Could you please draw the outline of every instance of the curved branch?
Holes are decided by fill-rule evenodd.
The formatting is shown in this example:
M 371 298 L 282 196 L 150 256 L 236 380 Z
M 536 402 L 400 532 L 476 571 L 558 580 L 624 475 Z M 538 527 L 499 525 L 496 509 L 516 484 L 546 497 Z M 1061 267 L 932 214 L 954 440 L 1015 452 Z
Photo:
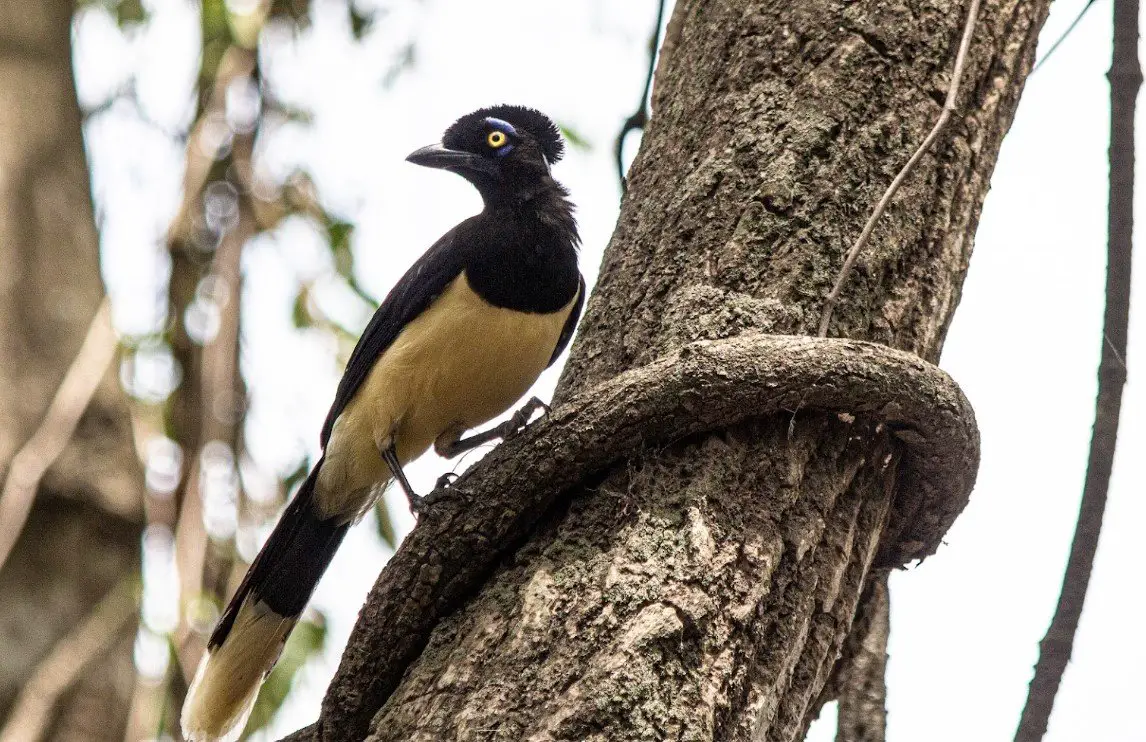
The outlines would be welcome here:
M 967 501 L 978 464 L 978 435 L 971 407 L 955 383 L 943 371 L 911 354 L 863 341 L 749 334 L 727 340 L 694 342 L 666 358 L 624 373 L 557 408 L 548 417 L 496 449 L 468 471 L 424 517 L 380 575 L 363 610 L 324 703 L 320 729 L 307 729 L 291 738 L 358 739 L 426 643 L 435 625 L 479 587 L 505 551 L 525 535 L 564 492 L 647 446 L 728 426 L 752 418 L 812 409 L 878 417 L 898 436 L 904 454 L 893 512 L 880 546 L 879 564 L 894 565 L 925 557 L 937 548 L 943 534 Z
M 649 99 L 656 66 L 660 30 L 662 26 L 667 0 L 659 0 L 655 25 L 649 40 L 649 55 L 648 68 L 644 86 L 637 109 L 624 123 L 616 139 L 615 146 L 615 158 L 619 181 L 623 194 L 627 187 L 623 159 L 624 140 L 628 133 L 635 130 L 643 130 L 649 119 Z

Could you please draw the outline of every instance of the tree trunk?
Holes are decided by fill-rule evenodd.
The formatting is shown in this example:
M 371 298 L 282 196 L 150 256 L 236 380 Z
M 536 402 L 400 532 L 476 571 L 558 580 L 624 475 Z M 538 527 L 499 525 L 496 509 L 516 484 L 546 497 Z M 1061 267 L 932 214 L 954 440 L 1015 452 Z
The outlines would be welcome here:
M 14 454 L 34 432 L 80 345 L 103 295 L 80 116 L 72 76 L 70 34 L 74 3 L 68 0 L 34 3 L 1 0 L 0 9 L 0 479 Z M 16 696 L 33 671 L 121 580 L 137 572 L 142 506 L 142 477 L 132 442 L 129 413 L 114 371 L 108 372 L 67 448 L 45 477 L 18 543 L 0 572 L 0 646 L 4 647 L 0 671 L 0 719 L 8 716 Z M 121 740 L 134 676 L 131 654 L 132 625 L 114 643 L 115 649 L 89 666 L 54 707 L 46 739 Z
M 750 2 L 743 0 L 679 0 L 658 67 L 652 119 L 632 170 L 622 212 L 548 422 L 497 449 L 458 482 L 465 504 L 431 511 L 388 565 L 367 603 L 316 725 L 297 738 L 396 740 L 800 739 L 816 712 L 866 585 L 896 565 L 930 554 L 965 501 L 976 463 L 975 429 L 957 391 L 937 392 L 933 406 L 951 417 L 932 426 L 896 418 L 905 407 L 893 395 L 931 384 L 918 379 L 892 380 L 891 365 L 921 362 L 867 344 L 760 337 L 813 334 L 844 254 L 890 181 L 932 127 L 945 97 L 967 7 L 959 2 Z M 983 199 L 1003 135 L 1011 121 L 1047 9 L 1046 1 L 996 0 L 984 3 L 969 55 L 957 114 L 934 152 L 923 158 L 883 217 L 837 308 L 831 334 L 872 341 L 936 361 L 959 296 Z M 961 427 L 964 442 L 943 454 L 963 468 L 948 489 L 919 484 L 913 472 L 935 459 L 908 450 Z M 616 456 L 565 450 L 614 433 Z M 811 374 L 804 363 L 821 352 L 837 354 Z M 885 383 L 892 400 L 869 390 L 845 393 Z M 625 392 L 645 384 L 655 401 Z M 691 416 L 692 424 L 668 425 L 672 415 Z M 741 399 L 740 382 L 761 389 Z M 864 356 L 875 365 L 843 370 Z

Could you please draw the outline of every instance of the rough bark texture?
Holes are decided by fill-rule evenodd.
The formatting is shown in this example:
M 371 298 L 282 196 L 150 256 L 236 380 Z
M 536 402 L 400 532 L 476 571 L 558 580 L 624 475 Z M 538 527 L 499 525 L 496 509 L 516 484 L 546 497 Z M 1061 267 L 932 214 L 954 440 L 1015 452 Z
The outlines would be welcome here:
M 801 737 L 842 646 L 873 565 L 931 553 L 966 492 L 923 506 L 909 474 L 922 460 L 912 452 L 943 426 L 911 431 L 880 423 L 898 407 L 894 395 L 867 409 L 861 391 L 843 409 L 819 399 L 816 377 L 795 381 L 800 344 L 756 344 L 755 351 L 794 375 L 764 381 L 796 392 L 785 408 L 735 396 L 752 364 L 691 381 L 699 402 L 689 406 L 687 387 L 663 386 L 664 404 L 682 406 L 706 425 L 665 430 L 648 410 L 601 392 L 626 379 L 686 365 L 700 339 L 812 333 L 845 249 L 888 183 L 939 114 L 966 8 L 957 2 L 750 2 L 683 0 L 676 5 L 658 72 L 652 120 L 632 172 L 622 214 L 555 401 L 567 402 L 542 429 L 496 450 L 459 484 L 482 496 L 430 513 L 384 572 L 360 619 L 317 726 L 295 738 L 350 739 L 583 739 L 790 740 Z M 924 159 L 878 227 L 836 314 L 833 334 L 866 338 L 936 360 L 958 298 L 981 205 L 1001 139 L 1011 120 L 1048 3 L 1000 0 L 986 3 L 971 51 L 959 115 L 935 154 Z M 539 445 L 581 408 L 612 404 L 647 443 L 635 452 L 628 433 L 616 436 L 613 461 L 589 461 Z M 864 355 L 871 345 L 820 343 L 819 350 Z M 524 496 L 515 476 L 539 481 L 547 496 Z M 483 564 L 508 553 L 472 598 Z
M 796 409 L 822 416 L 834 409 L 840 422 L 856 416 L 883 421 L 882 437 L 893 431 L 902 449 L 898 495 L 884 531 L 890 533 L 879 561 L 894 563 L 932 551 L 963 504 L 973 482 L 978 440 L 969 405 L 948 376 L 913 355 L 869 343 L 749 334 L 723 341 L 700 341 L 663 360 L 623 373 L 555 410 L 547 420 L 494 451 L 463 477 L 450 497 L 436 505 L 393 558 L 373 590 L 326 701 L 321 733 L 328 739 L 360 739 L 374 712 L 394 689 L 410 661 L 418 655 L 438 621 L 447 616 L 487 577 L 507 548 L 529 533 L 563 492 L 598 475 L 615 462 L 656 451 L 660 441 L 697 440 L 699 434 L 778 413 L 784 425 L 793 426 Z M 812 540 L 825 528 L 821 517 L 789 526 Z M 788 475 L 797 482 L 803 475 L 803 462 Z M 806 543 L 796 548 L 796 561 L 804 559 Z M 876 463 L 879 469 L 893 465 L 885 456 Z M 767 563 L 760 568 L 770 572 L 778 567 Z
M 890 611 L 888 580 L 885 573 L 870 576 L 851 625 L 851 629 L 832 674 L 822 690 L 817 704 L 811 708 L 807 724 L 817 717 L 825 702 L 838 699 L 837 729 L 836 742 L 883 742 L 886 734 L 886 674 Z
M 75 4 L 60 0 L 33 4 L 4 0 L 0 4 L 0 478 L 13 454 L 31 435 L 81 343 L 102 296 L 96 236 L 70 55 L 70 23 Z M 132 444 L 128 410 L 113 373 L 108 374 L 85 414 L 70 445 L 45 478 L 19 543 L 0 573 L 0 627 L 0 718 L 5 718 L 17 692 L 34 667 L 124 575 L 136 570 L 141 512 L 141 474 Z M 133 678 L 130 630 L 115 652 L 92 666 L 58 707 L 51 739 L 120 740 Z

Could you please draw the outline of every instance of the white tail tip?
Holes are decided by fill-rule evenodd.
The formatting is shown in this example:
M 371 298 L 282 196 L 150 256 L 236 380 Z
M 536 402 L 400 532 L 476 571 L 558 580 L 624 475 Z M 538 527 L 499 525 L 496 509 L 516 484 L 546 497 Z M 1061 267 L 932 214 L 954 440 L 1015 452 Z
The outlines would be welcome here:
M 278 615 L 261 603 L 252 604 L 248 598 L 240 608 L 232 627 L 222 644 L 208 651 L 202 658 L 182 709 L 181 722 L 183 733 L 188 742 L 234 742 L 238 739 L 253 708 L 261 682 L 276 662 L 295 621 Z

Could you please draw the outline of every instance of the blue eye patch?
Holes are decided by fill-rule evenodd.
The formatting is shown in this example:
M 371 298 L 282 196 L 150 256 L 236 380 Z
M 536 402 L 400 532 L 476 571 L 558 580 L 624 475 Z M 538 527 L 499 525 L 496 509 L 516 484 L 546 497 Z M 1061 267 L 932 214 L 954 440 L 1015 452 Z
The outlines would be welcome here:
M 519 136 L 515 127 L 506 121 L 493 117 L 488 117 L 484 119 L 486 124 L 499 130 L 508 135 L 515 137 Z
M 495 154 L 499 157 L 503 157 L 508 154 L 514 147 L 510 137 L 515 139 L 519 136 L 515 127 L 510 123 L 498 118 L 492 117 L 488 117 L 483 121 L 496 132 L 500 132 L 504 135 L 505 143 L 497 147 Z M 489 135 L 493 137 L 493 131 Z

